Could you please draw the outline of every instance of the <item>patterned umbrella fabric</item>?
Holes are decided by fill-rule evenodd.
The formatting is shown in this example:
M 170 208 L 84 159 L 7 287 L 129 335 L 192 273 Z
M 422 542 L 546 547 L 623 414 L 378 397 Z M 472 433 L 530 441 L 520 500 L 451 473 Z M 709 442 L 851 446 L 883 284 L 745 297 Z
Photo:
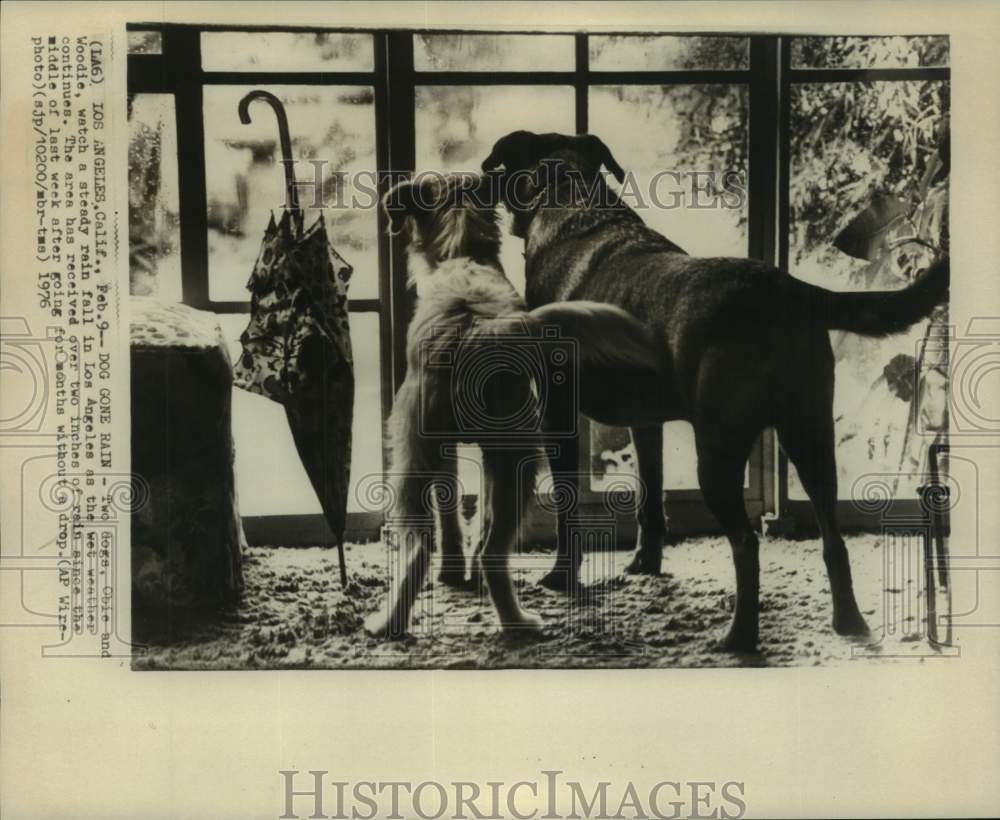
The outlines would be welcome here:
M 297 201 L 290 162 L 285 162 L 288 205 L 276 224 L 272 213 L 257 261 L 247 285 L 252 297 L 250 322 L 241 336 L 243 352 L 234 367 L 234 384 L 283 404 L 301 461 L 316 492 L 339 549 L 341 582 L 347 584 L 343 545 L 350 474 L 354 388 L 353 362 L 349 328 L 347 288 L 353 268 L 331 247 L 322 216 L 306 231 Z M 248 105 L 255 99 L 264 99 L 276 110 L 285 160 L 290 159 L 290 143 L 284 111 L 279 100 L 267 92 L 254 91 L 241 101 L 240 114 L 244 123 L 249 122 Z

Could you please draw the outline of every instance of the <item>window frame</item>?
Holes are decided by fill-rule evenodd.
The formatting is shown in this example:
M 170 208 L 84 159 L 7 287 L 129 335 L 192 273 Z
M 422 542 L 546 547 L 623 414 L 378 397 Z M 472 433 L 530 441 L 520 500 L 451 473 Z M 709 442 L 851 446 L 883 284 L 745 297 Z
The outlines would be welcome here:
M 950 81 L 950 56 L 948 66 L 879 68 L 791 68 L 792 36 L 782 38 L 778 75 L 780 108 L 779 123 L 780 148 L 778 154 L 778 231 L 777 266 L 783 271 L 789 271 L 791 236 L 790 192 L 791 180 L 791 86 L 799 84 L 895 82 L 918 81 Z M 919 499 L 894 499 L 889 510 L 881 512 L 868 512 L 850 500 L 837 498 L 838 519 L 842 530 L 882 531 L 889 517 L 898 524 L 900 519 L 922 521 L 927 513 Z M 810 500 L 791 498 L 789 494 L 789 462 L 784 452 L 776 448 L 776 507 L 773 514 L 776 531 L 780 533 L 788 530 L 813 532 L 817 527 Z
M 739 69 L 595 71 L 589 67 L 589 33 L 557 31 L 479 31 L 452 29 L 394 29 L 258 25 L 252 26 L 131 23 L 126 30 L 161 32 L 161 54 L 128 54 L 128 93 L 172 93 L 177 126 L 182 291 L 184 304 L 218 313 L 249 313 L 250 302 L 212 301 L 209 296 L 203 94 L 205 85 L 364 85 L 374 89 L 375 141 L 379 196 L 388 189 L 390 169 L 395 174 L 415 171 L 415 99 L 417 86 L 440 85 L 484 86 L 559 85 L 574 89 L 576 133 L 589 130 L 589 89 L 596 85 L 746 85 L 748 90 L 747 256 L 787 269 L 789 251 L 790 91 L 792 83 L 950 79 L 950 67 L 791 69 L 791 35 L 748 34 L 748 65 Z M 201 33 L 212 31 L 371 34 L 374 60 L 373 71 L 204 71 L 201 66 Z M 414 66 L 414 36 L 422 33 L 556 35 L 574 38 L 574 68 L 555 71 L 417 71 Z M 401 237 L 388 235 L 385 215 L 378 209 L 378 299 L 349 299 L 350 312 L 375 312 L 379 317 L 382 417 L 387 418 L 396 390 L 405 376 L 405 338 L 413 298 L 406 286 L 406 252 Z M 749 460 L 749 483 L 744 494 L 750 520 L 770 519 L 778 524 L 813 522 L 810 503 L 788 498 L 788 465 L 772 430 L 764 431 Z M 243 517 L 250 543 L 314 544 L 330 537 L 321 515 L 271 515 Z M 666 512 L 679 533 L 718 530 L 697 489 L 666 492 Z M 383 519 L 380 513 L 348 513 L 348 539 L 362 541 L 377 537 Z M 872 526 L 850 502 L 840 502 L 843 526 Z M 533 521 L 527 536 L 532 540 L 552 539 L 551 521 Z M 581 464 L 590 464 L 590 423 L 581 417 Z M 584 507 L 606 508 L 601 493 L 589 490 L 589 481 L 580 494 Z M 679 36 L 741 36 L 738 32 L 664 32 Z M 623 540 L 636 529 L 629 515 L 619 520 Z M 650 31 L 601 31 L 593 34 L 643 35 Z

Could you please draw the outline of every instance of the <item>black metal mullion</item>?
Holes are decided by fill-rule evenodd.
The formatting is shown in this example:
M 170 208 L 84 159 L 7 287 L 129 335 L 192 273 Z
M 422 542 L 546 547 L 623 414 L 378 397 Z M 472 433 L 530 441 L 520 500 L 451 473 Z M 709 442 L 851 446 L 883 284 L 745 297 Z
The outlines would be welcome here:
M 391 30 L 368 26 L 316 26 L 268 23 L 254 24 L 212 23 L 185 24 L 157 21 L 126 23 L 126 31 L 162 31 L 196 26 L 200 32 L 244 32 L 253 33 L 268 32 L 301 33 L 381 34 Z M 415 27 L 406 30 L 410 33 L 440 35 L 456 34 L 546 36 L 573 36 L 563 30 L 541 29 L 526 30 L 501 28 L 484 30 L 462 28 L 425 28 Z M 683 30 L 670 32 L 669 36 L 683 37 L 688 36 L 732 38 L 745 37 L 745 34 L 722 31 Z M 643 29 L 601 30 L 600 35 L 631 36 L 649 35 L 650 31 Z M 884 35 L 860 35 L 858 36 L 878 37 Z
M 277 32 L 282 33 L 309 33 L 375 34 L 385 30 L 368 27 L 334 27 L 312 26 L 267 23 L 263 24 L 203 23 L 192 24 L 180 23 L 165 23 L 161 21 L 126 23 L 126 31 L 165 31 L 189 28 L 195 28 L 200 32 L 226 32 L 259 33 Z
M 209 301 L 208 262 L 208 240 L 203 98 L 200 63 L 200 32 L 193 28 L 170 27 L 163 31 L 163 65 L 169 69 L 175 97 L 177 133 L 182 293 L 184 303 L 199 309 L 207 308 Z
M 219 314 L 248 314 L 251 310 L 251 303 L 247 301 L 222 301 L 208 300 L 203 309 Z M 348 299 L 348 312 L 381 312 L 382 302 L 378 299 Z
M 577 134 L 584 134 L 589 132 L 589 41 L 587 33 L 577 33 L 575 37 L 575 61 L 574 82 L 575 104 L 575 130 Z M 591 456 L 592 437 L 591 432 L 592 421 L 582 414 L 578 414 L 578 459 L 577 470 L 581 475 L 580 490 L 582 498 L 592 501 L 599 499 L 601 494 L 592 490 L 590 466 L 592 461 Z
M 357 299 L 348 299 L 348 310 L 351 312 L 381 312 L 382 306 L 382 301 L 377 298 L 361 298 Z
M 173 88 L 169 75 L 164 66 L 162 54 L 130 54 L 127 58 L 127 81 L 129 93 L 157 93 L 172 92 Z
M 782 36 L 778 40 L 779 60 L 778 79 L 779 83 L 778 100 L 778 134 L 779 138 L 778 159 L 777 234 L 777 264 L 780 269 L 787 272 L 789 268 L 790 196 L 790 150 L 791 84 L 790 70 L 791 38 Z M 779 449 L 777 463 L 778 470 L 777 483 L 776 515 L 779 520 L 788 516 L 788 459 L 783 450 Z
M 575 129 L 577 134 L 584 134 L 588 132 L 589 126 L 589 45 L 588 34 L 580 33 L 575 36 L 575 74 L 574 78 L 575 100 Z
M 575 72 L 571 70 L 564 71 L 502 71 L 498 72 L 476 71 L 413 71 L 414 84 L 420 86 L 448 86 L 452 85 L 469 86 L 498 85 L 509 86 L 528 85 L 532 86 L 545 85 L 569 85 L 574 83 Z
M 254 24 L 210 23 L 187 24 L 177 23 L 165 23 L 160 21 L 126 23 L 126 31 L 161 31 L 173 28 L 179 28 L 196 26 L 202 32 L 236 32 L 257 33 L 276 32 L 285 33 L 370 34 L 378 35 L 394 31 L 370 26 L 314 26 L 270 23 Z M 490 29 L 487 31 L 456 28 L 418 28 L 406 29 L 411 33 L 432 34 L 531 35 L 558 35 L 569 36 L 564 32 L 545 30 Z M 624 32 L 634 34 L 643 32 Z
M 779 45 L 777 36 L 757 35 L 750 38 L 749 52 L 750 64 L 748 158 L 748 255 L 772 265 L 777 264 L 776 226 L 778 189 L 780 80 Z M 765 511 L 777 509 L 775 475 L 766 468 L 773 463 L 767 452 L 774 449 L 775 433 L 769 428 L 760 436 L 751 456 L 749 496 L 761 501 Z
M 787 73 L 789 82 L 796 84 L 823 83 L 821 84 L 886 81 L 894 82 L 909 81 L 950 80 L 950 67 L 848 69 L 844 68 L 820 69 L 793 69 L 789 67 Z
M 390 115 L 389 109 L 390 91 L 388 84 L 388 35 L 384 32 L 374 34 L 374 63 L 375 73 L 374 90 L 376 157 L 376 179 L 378 199 L 377 212 L 379 287 L 379 303 L 380 387 L 382 420 L 386 421 L 391 410 L 394 397 L 393 381 L 394 341 L 392 318 L 392 256 L 391 239 L 388 234 L 388 219 L 381 206 L 381 201 L 391 182 L 389 175 L 391 161 L 389 131 Z M 388 470 L 389 453 L 383 450 L 383 467 Z
M 590 85 L 646 85 L 745 84 L 751 81 L 751 71 L 742 69 L 720 69 L 716 70 L 602 71 L 589 71 Z
M 778 161 L 778 187 L 777 236 L 778 266 L 783 270 L 787 271 L 789 267 L 790 196 L 790 153 L 791 137 L 790 130 L 791 108 L 791 88 L 790 65 L 791 38 L 781 37 L 779 41 L 779 84 L 778 132 L 779 138 Z
M 580 76 L 577 69 L 562 71 L 516 71 L 496 72 L 474 71 L 420 71 L 414 73 L 415 84 L 423 86 L 459 85 L 463 86 L 518 85 L 576 85 Z M 663 85 L 686 84 L 744 84 L 750 81 L 750 72 L 746 70 L 608 71 L 588 71 L 587 76 L 589 85 Z
M 779 81 L 778 38 L 770 36 L 756 36 L 751 38 L 750 48 L 751 80 L 749 90 L 748 178 L 748 252 L 751 257 L 772 264 L 777 264 L 776 233 L 779 135 L 778 131 Z
M 391 31 L 386 36 L 384 87 L 386 96 L 386 124 L 388 131 L 388 157 L 390 174 L 395 178 L 414 172 L 416 160 L 415 129 L 415 85 L 413 35 L 411 31 Z M 405 244 L 401 236 L 392 236 L 389 243 L 388 291 L 392 333 L 392 368 L 386 375 L 391 381 L 391 389 L 393 396 L 404 379 L 406 367 L 405 354 L 406 333 L 413 306 L 413 299 L 407 288 L 406 255 Z
M 356 85 L 372 86 L 375 81 L 375 74 L 371 72 L 294 72 L 272 71 L 204 71 L 202 75 L 202 82 L 207 85 Z

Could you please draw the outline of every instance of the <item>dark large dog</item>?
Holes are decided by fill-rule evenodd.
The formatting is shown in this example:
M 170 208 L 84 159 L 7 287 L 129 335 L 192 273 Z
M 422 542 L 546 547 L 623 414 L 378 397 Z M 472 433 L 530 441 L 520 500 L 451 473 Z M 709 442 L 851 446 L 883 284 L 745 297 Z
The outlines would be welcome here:
M 767 264 L 746 259 L 690 257 L 654 230 L 603 184 L 602 164 L 622 182 L 624 173 L 602 141 L 593 135 L 569 136 L 518 131 L 499 140 L 482 166 L 486 172 L 502 168 L 503 199 L 514 215 L 514 232 L 526 241 L 526 300 L 530 309 L 553 301 L 582 299 L 617 304 L 641 320 L 657 336 L 664 355 L 662 374 L 653 382 L 623 386 L 600 402 L 582 400 L 581 412 L 600 421 L 630 426 L 646 491 L 638 516 L 641 532 L 630 572 L 659 573 L 666 526 L 662 505 L 662 423 L 680 418 L 694 424 L 699 483 L 706 501 L 732 544 L 737 590 L 734 619 L 723 646 L 736 650 L 752 650 L 758 641 L 759 545 L 743 504 L 743 475 L 751 447 L 763 428 L 774 427 L 811 500 L 819 522 L 833 601 L 833 628 L 842 635 L 864 635 L 869 631 L 855 601 L 847 552 L 836 521 L 837 481 L 832 410 L 835 365 L 827 330 L 842 329 L 873 337 L 900 332 L 927 314 L 945 296 L 950 279 L 947 257 L 937 262 L 911 286 L 892 292 L 836 293 L 804 283 Z M 543 583 L 564 588 L 576 586 L 582 556 L 567 543 L 565 516 L 560 516 L 558 562 Z M 578 452 L 563 442 L 552 471 L 567 474 L 577 471 Z

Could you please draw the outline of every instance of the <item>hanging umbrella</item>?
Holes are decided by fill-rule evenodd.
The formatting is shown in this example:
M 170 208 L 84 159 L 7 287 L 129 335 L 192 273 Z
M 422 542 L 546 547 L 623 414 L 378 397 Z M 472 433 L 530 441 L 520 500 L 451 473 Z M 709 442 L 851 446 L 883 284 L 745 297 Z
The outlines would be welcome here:
M 330 245 L 322 216 L 306 231 L 296 191 L 287 118 L 281 100 L 266 91 L 256 90 L 246 95 L 238 105 L 241 123 L 250 124 L 249 104 L 260 99 L 270 103 L 277 117 L 286 185 L 286 208 L 276 223 L 272 212 L 259 255 L 246 287 L 251 293 L 251 321 L 241 336 L 243 353 L 234 367 L 234 384 L 282 403 L 301 461 L 321 503 L 323 512 L 338 545 L 341 583 L 347 582 L 343 543 L 350 472 L 354 383 L 346 288 L 353 269 Z

